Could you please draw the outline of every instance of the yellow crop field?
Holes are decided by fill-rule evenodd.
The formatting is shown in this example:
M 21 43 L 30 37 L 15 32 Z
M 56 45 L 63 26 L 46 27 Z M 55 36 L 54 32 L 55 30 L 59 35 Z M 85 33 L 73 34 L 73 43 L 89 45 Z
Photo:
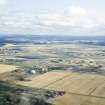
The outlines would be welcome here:
M 34 77 L 28 79 L 32 80 L 30 81 L 19 82 L 19 84 L 21 84 L 27 86 L 41 88 L 43 88 L 49 85 L 50 84 L 51 84 L 69 75 L 71 75 L 67 72 L 60 72 L 54 71 L 56 72 L 49 72 L 42 75 L 38 76 L 34 78 Z
M 105 99 L 101 98 L 86 96 L 79 95 L 73 94 L 65 94 L 64 96 L 60 96 L 49 100 L 49 102 L 55 105 L 105 105 Z
M 101 97 L 105 97 L 105 92 L 101 92 L 101 91 L 105 91 L 105 76 L 100 75 L 92 74 L 85 73 L 85 74 L 73 72 L 62 71 L 58 72 L 60 71 L 54 71 L 50 72 L 40 75 L 36 77 L 32 77 L 28 79 L 30 79 L 30 81 L 17 82 L 20 84 L 26 86 L 28 86 L 36 88 L 42 88 L 51 90 L 60 91 L 64 91 L 68 93 L 72 93 L 83 95 L 87 95 Z
M 98 96 L 105 97 L 105 80 L 104 83 L 103 83 L 99 86 L 98 87 L 92 94 L 94 96 Z
M 19 67 L 12 65 L 0 64 L 0 74 L 4 73 L 5 72 L 9 72 L 17 69 Z
M 103 76 L 92 74 L 83 74 L 75 73 L 71 73 L 71 75 L 66 77 L 67 78 L 63 78 L 62 80 L 57 81 L 54 83 L 47 86 L 46 89 L 49 89 L 59 91 L 63 91 L 71 93 L 74 93 L 86 95 L 92 95 L 93 92 L 101 89 L 98 89 L 100 85 L 105 84 L 104 81 L 105 83 L 105 77 Z

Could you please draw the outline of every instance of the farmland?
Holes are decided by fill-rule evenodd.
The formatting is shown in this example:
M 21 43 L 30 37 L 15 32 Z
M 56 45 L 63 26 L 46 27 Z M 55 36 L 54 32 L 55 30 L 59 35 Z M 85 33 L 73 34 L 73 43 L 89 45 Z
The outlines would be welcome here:
M 90 72 L 100 74 L 104 74 L 105 72 L 105 62 L 104 57 L 105 59 L 105 52 L 104 54 L 105 48 L 104 46 L 87 45 L 79 44 L 46 44 L 40 45 L 42 44 L 37 44 L 29 43 L 31 44 L 25 43 L 27 44 L 16 44 L 18 45 L 12 44 L 7 44 L 1 47 L 0 50 L 0 64 L 6 64 L 18 66 L 21 68 L 19 69 L 23 69 L 27 72 L 34 69 L 40 74 L 40 72 L 45 72 L 55 70 L 67 70 L 81 72 Z
M 94 74 L 83 74 L 71 72 L 67 72 L 63 71 L 64 72 L 52 71 L 54 72 L 49 72 L 42 75 L 36 77 L 30 78 L 30 81 L 20 82 L 21 83 L 23 84 L 21 85 L 28 86 L 32 87 L 37 88 L 35 87 L 40 88 L 44 88 L 50 90 L 60 91 L 64 91 L 68 93 L 74 93 L 78 94 L 87 95 L 101 97 L 105 97 L 105 93 L 101 91 L 105 91 L 104 89 L 105 83 L 105 77 L 103 76 L 98 75 Z
M 56 43 L 48 44 L 42 44 L 26 43 L 12 44 L 6 43 L 0 47 L 0 81 L 6 82 L 7 83 L 11 83 L 15 85 L 13 88 L 12 86 L 11 89 L 18 86 L 19 90 L 23 89 L 19 97 L 28 96 L 24 98 L 30 98 L 30 96 L 36 98 L 37 96 L 46 101 L 52 104 L 59 105 L 84 105 L 84 103 L 87 105 L 104 105 L 105 103 L 105 51 L 105 47 L 103 46 L 95 45 L 75 44 L 76 43 L 68 44 L 54 44 Z M 49 99 L 49 95 L 53 94 L 57 97 L 50 98 Z M 65 94 L 61 96 L 58 95 L 59 92 L 64 92 Z M 9 86 L 5 86 L 9 88 L 11 88 Z M 31 90 L 36 89 L 33 91 Z M 15 94 L 17 97 L 16 93 Z
M 61 79 L 67 76 L 68 75 L 70 75 L 66 72 L 59 72 L 61 73 L 55 72 L 50 72 L 46 73 L 42 75 L 38 76 L 34 78 L 35 77 L 27 78 L 31 81 L 26 82 L 28 81 L 24 82 L 25 81 L 21 82 L 18 82 L 23 85 L 23 84 L 27 86 L 35 87 L 40 88 L 46 87 L 47 85 L 57 82 L 55 81 L 59 81 L 59 79 Z
M 87 105 L 99 105 L 97 104 L 104 105 L 105 103 L 105 85 L 105 76 L 101 76 L 96 74 L 84 74 L 72 72 L 67 72 L 63 71 L 61 72 L 55 71 L 51 71 L 53 72 L 49 72 L 34 78 L 30 78 L 30 81 L 20 82 L 21 85 L 28 86 L 35 88 L 39 88 L 48 90 L 59 91 L 65 92 L 68 93 L 62 96 L 59 96 L 53 99 L 52 99 L 48 101 L 56 105 L 79 105 L 77 104 L 83 105 L 85 103 Z
M 105 105 L 105 99 L 101 98 L 87 96 L 83 96 L 76 94 L 66 94 L 63 96 L 57 97 L 49 100 L 49 102 L 54 104 L 55 105 Z
M 10 72 L 15 70 L 19 68 L 13 65 L 0 64 L 0 74 L 7 72 Z

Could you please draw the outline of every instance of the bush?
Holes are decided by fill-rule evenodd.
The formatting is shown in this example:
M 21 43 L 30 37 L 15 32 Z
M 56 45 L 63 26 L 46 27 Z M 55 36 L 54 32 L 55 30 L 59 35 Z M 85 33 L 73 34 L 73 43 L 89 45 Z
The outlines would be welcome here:
M 0 105 L 19 105 L 20 101 L 19 95 L 18 97 L 16 94 L 8 93 L 6 94 L 5 94 L 2 96 L 0 96 Z
M 37 98 L 35 98 L 31 97 L 30 101 L 30 105 L 52 105 L 50 104 L 45 102 L 45 100 Z

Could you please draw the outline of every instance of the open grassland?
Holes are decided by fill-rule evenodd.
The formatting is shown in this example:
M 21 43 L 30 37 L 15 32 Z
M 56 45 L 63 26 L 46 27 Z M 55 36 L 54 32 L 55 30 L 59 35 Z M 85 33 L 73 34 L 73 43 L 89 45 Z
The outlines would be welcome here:
M 12 65 L 0 64 L 0 74 L 7 72 L 9 72 L 17 69 L 19 67 Z

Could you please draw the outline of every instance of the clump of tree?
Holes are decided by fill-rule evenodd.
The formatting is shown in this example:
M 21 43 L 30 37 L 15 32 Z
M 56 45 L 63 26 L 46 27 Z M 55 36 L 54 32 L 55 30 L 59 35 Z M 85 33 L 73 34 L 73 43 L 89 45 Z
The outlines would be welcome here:
M 19 86 L 5 82 L 0 81 L 0 105 L 52 105 L 46 102 L 46 98 L 44 97 L 45 95 L 43 94 L 45 94 L 43 90 L 37 90 L 37 89 L 35 90 L 31 89 L 31 88 Z
M 45 100 L 44 99 L 40 99 L 33 97 L 31 97 L 30 100 L 30 105 L 52 105 L 49 103 L 45 102 Z
M 48 103 L 43 99 L 34 97 L 26 97 L 28 96 L 24 97 L 26 96 L 22 97 L 23 96 L 19 95 L 12 93 L 9 93 L 5 94 L 1 96 L 0 97 L 0 105 L 52 105 Z
M 19 104 L 21 101 L 19 96 L 13 93 L 5 93 L 1 95 L 0 96 L 0 105 L 19 105 Z

